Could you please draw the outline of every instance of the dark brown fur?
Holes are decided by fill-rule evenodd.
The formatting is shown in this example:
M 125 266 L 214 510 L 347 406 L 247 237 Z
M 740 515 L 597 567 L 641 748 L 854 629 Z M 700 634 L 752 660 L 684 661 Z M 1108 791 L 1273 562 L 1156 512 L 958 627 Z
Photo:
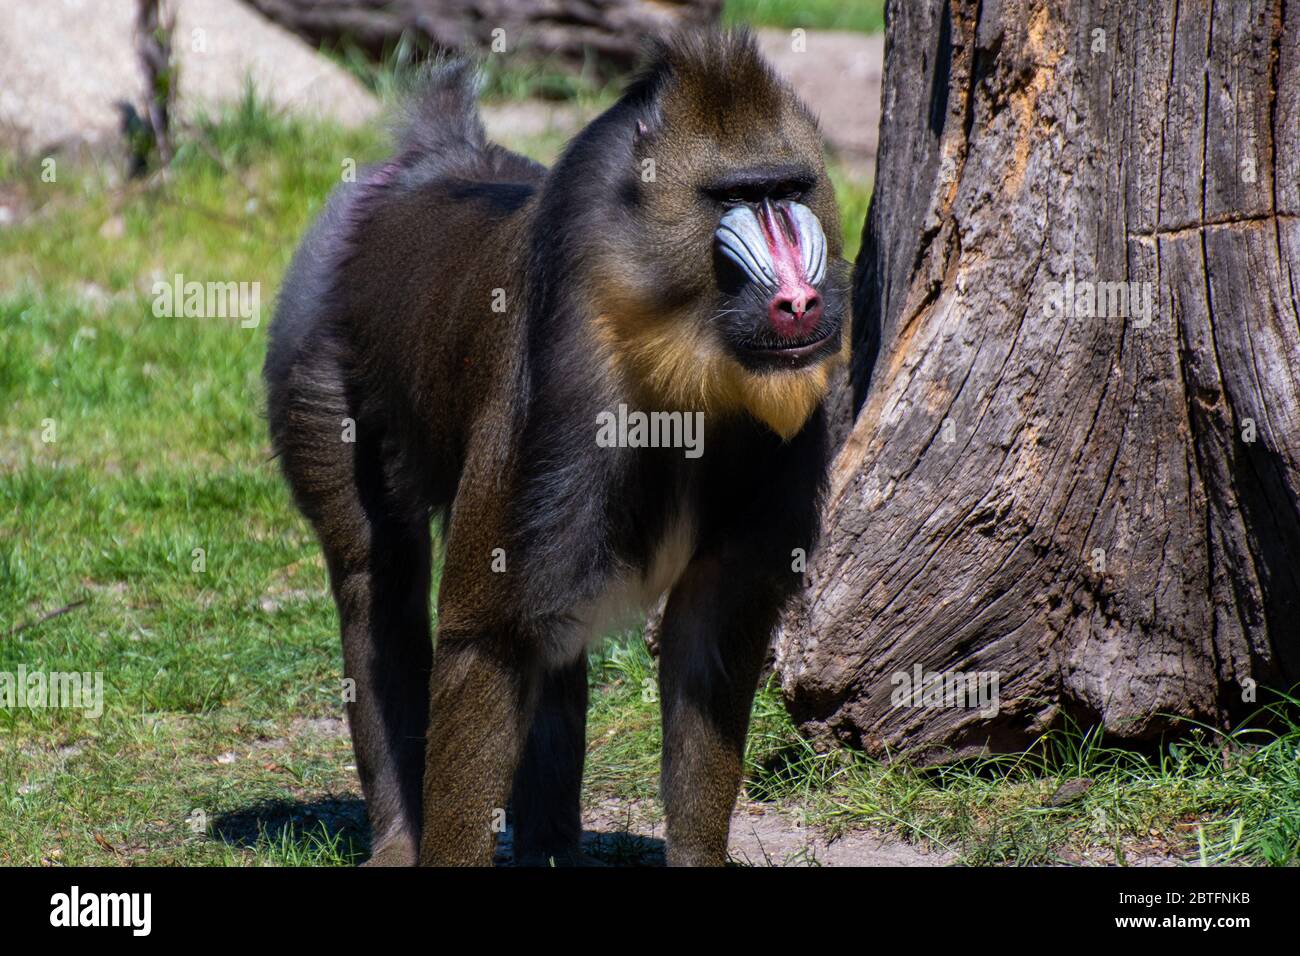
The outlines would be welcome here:
M 272 437 L 297 501 L 320 537 L 340 615 L 346 673 L 358 683 L 348 716 L 374 834 L 374 862 L 490 863 L 495 839 L 492 827 L 513 788 L 517 854 L 530 859 L 577 859 L 586 687 L 579 617 L 615 584 L 646 576 L 676 526 L 690 529 L 684 567 L 673 574 L 663 630 L 661 672 L 669 862 L 722 863 L 752 698 L 763 655 L 781 605 L 799 581 L 790 553 L 812 546 L 827 454 L 820 400 L 838 339 L 804 367 L 756 373 L 731 359 L 728 342 L 756 335 L 745 301 L 720 297 L 709 253 L 719 211 L 701 188 L 731 169 L 801 169 L 810 177 L 805 202 L 824 223 L 834 266 L 826 287 L 828 328 L 837 334 L 843 306 L 838 224 L 813 122 L 743 35 L 713 35 L 663 46 L 621 101 L 584 131 L 550 172 L 484 141 L 464 64 L 441 67 L 429 77 L 395 157 L 338 191 L 297 254 L 281 294 L 266 366 Z M 705 456 L 692 462 L 678 449 L 597 448 L 595 415 L 621 402 L 644 409 L 698 409 L 706 413 Z M 445 558 L 439 594 L 436 654 L 429 639 L 430 516 L 442 513 Z M 640 159 L 655 159 L 656 181 L 642 182 Z M 340 441 L 345 418 L 356 421 L 356 443 Z

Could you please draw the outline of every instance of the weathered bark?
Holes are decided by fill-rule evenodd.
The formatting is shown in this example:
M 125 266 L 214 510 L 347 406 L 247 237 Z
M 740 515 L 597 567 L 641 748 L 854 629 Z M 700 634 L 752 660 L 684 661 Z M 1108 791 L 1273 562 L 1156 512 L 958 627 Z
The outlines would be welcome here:
M 338 44 L 347 40 L 376 57 L 395 46 L 404 33 L 433 47 L 450 50 L 489 50 L 497 29 L 503 30 L 508 52 L 518 50 L 580 62 L 590 55 L 617 68 L 633 65 L 646 38 L 665 35 L 680 27 L 704 27 L 717 21 L 723 0 L 246 0 L 265 15 L 317 44 Z
M 1271 0 L 1132 2 L 1121 0 L 891 0 L 888 10 L 882 125 L 875 190 L 855 274 L 854 389 L 861 411 L 835 466 L 822 548 L 809 571 L 809 586 L 779 644 L 780 671 L 791 710 L 808 732 L 884 752 L 935 758 L 1023 746 L 1066 716 L 1128 739 L 1153 738 L 1186 717 L 1222 723 L 1253 707 L 1252 684 L 1288 687 L 1300 679 L 1300 18 L 1300 4 Z M 890 699 L 918 663 L 926 672 L 998 674 L 1000 705 L 993 717 L 959 706 L 916 707 Z M 1061 314 L 1052 308 L 1055 286 L 1071 276 L 1079 283 L 1147 283 L 1153 297 L 1148 325 L 1132 301 L 1126 318 Z

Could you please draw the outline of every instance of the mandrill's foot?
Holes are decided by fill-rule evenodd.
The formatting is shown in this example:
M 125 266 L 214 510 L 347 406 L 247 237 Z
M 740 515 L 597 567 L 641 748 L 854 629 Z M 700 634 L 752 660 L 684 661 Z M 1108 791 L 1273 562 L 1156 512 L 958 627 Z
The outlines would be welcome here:
M 389 837 L 376 846 L 370 858 L 360 865 L 367 867 L 414 867 L 417 863 L 416 841 L 408 835 L 402 834 Z

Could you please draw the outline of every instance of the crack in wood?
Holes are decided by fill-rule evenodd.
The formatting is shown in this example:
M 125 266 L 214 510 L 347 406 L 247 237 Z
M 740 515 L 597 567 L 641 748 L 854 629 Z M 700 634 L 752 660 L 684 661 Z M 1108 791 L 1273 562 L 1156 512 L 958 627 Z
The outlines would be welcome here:
M 1274 223 L 1278 220 L 1294 220 L 1300 217 L 1292 214 L 1271 212 L 1255 215 L 1233 216 L 1197 223 L 1191 223 L 1145 231 L 1127 233 L 1128 240 L 1152 244 L 1157 240 L 1199 236 L 1206 230 L 1223 227 L 1246 226 L 1270 223 Z

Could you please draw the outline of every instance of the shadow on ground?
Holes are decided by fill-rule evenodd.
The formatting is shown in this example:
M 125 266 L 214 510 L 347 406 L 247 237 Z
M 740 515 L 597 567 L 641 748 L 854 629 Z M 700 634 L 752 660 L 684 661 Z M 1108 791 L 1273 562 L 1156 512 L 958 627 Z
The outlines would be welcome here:
M 211 827 L 213 837 L 237 848 L 265 851 L 268 846 L 278 848 L 291 858 L 313 860 L 323 855 L 336 857 L 355 866 L 369 858 L 371 848 L 370 833 L 363 800 L 351 797 L 327 797 L 311 802 L 267 801 L 219 816 Z M 583 852 L 598 866 L 663 866 L 666 857 L 663 839 L 626 832 L 584 831 Z M 497 866 L 510 867 L 515 865 L 513 850 L 513 827 L 509 826 L 499 838 L 495 861 Z
M 311 802 L 267 801 L 219 816 L 212 825 L 213 837 L 235 847 L 265 850 L 268 846 L 299 850 L 301 855 L 309 859 L 321 855 L 322 848 L 331 848 L 343 861 L 358 864 L 370 855 L 370 833 L 363 800 L 352 797 L 327 797 Z
M 582 852 L 590 865 L 603 866 L 652 867 L 665 866 L 665 845 L 663 839 L 624 831 L 599 831 L 585 830 L 582 837 Z M 510 867 L 516 865 L 513 849 L 513 826 L 509 826 L 498 838 L 495 861 L 498 866 Z

